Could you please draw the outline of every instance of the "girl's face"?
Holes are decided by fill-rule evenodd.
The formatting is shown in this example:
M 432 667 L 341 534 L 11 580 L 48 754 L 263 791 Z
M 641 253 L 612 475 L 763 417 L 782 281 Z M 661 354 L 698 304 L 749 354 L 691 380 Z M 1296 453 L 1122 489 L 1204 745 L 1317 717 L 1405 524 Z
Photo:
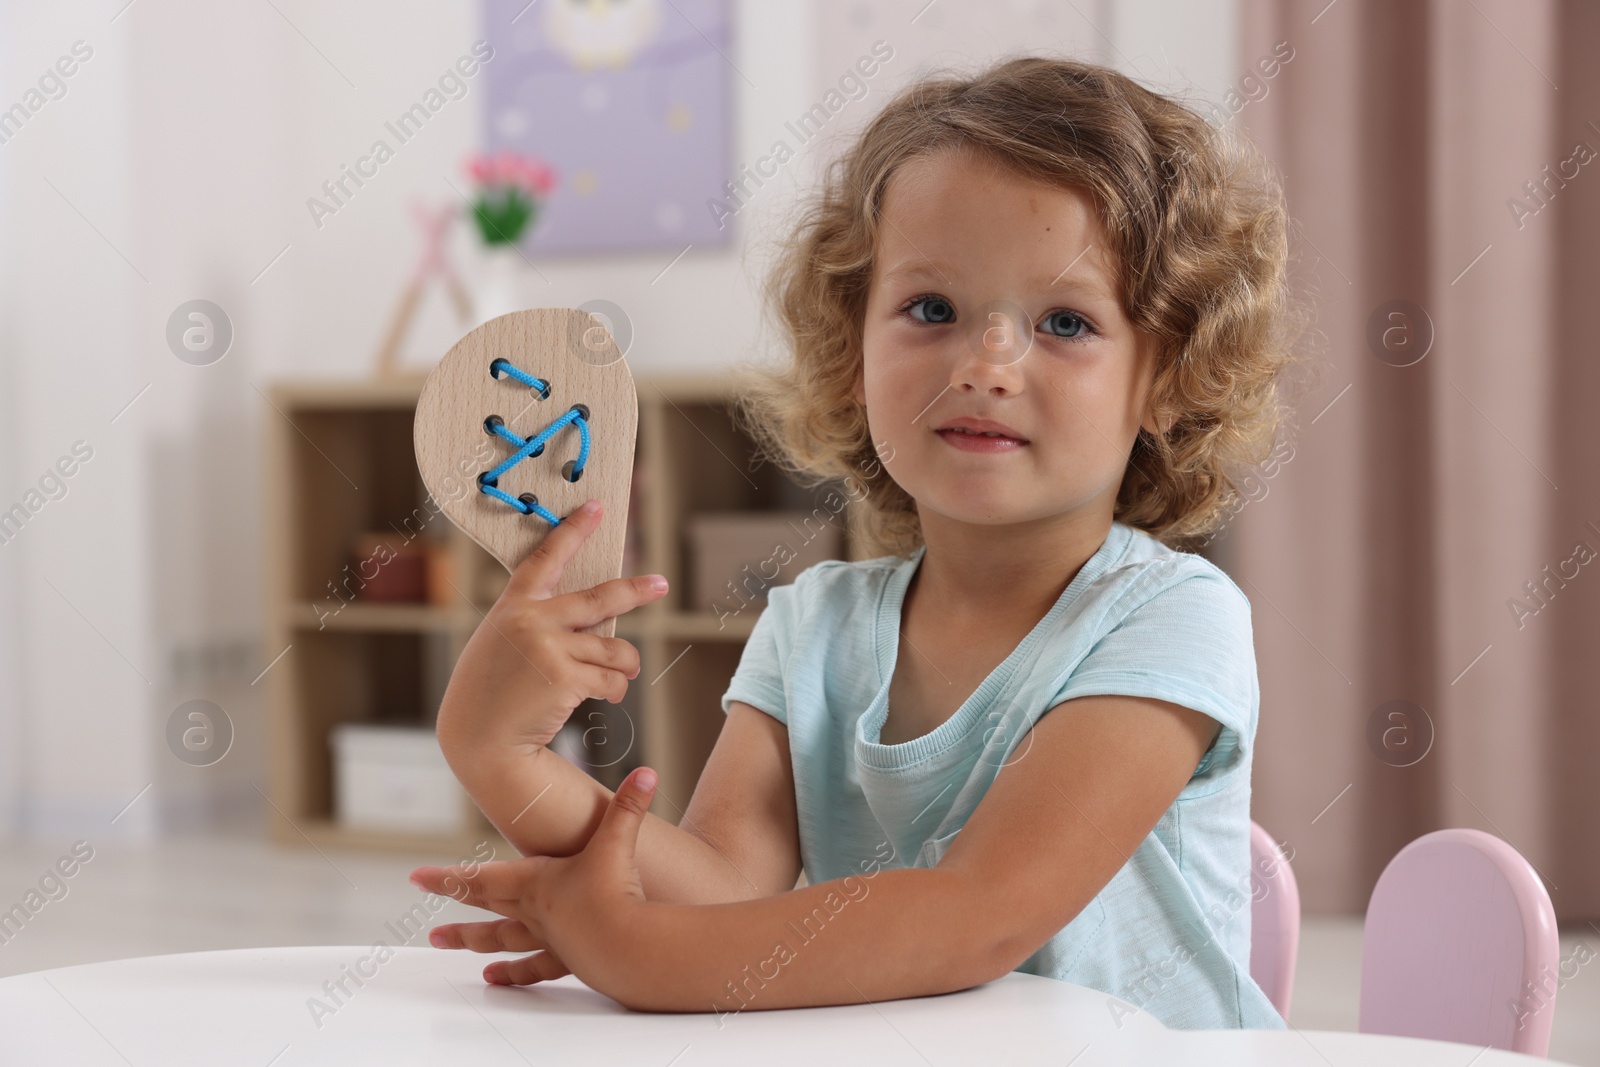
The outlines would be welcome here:
M 1154 369 L 1155 338 L 1134 328 L 1124 316 L 1111 271 L 1110 249 L 1089 194 L 1033 182 L 966 152 L 943 151 L 913 159 L 898 169 L 886 187 L 864 326 L 864 366 L 854 396 L 866 406 L 873 441 L 892 478 L 916 500 L 926 528 L 932 513 L 961 523 L 999 525 L 1072 516 L 1109 520 L 1139 426 L 1156 431 L 1145 410 Z M 944 428 L 964 417 L 1003 424 L 1008 439 L 957 436 Z

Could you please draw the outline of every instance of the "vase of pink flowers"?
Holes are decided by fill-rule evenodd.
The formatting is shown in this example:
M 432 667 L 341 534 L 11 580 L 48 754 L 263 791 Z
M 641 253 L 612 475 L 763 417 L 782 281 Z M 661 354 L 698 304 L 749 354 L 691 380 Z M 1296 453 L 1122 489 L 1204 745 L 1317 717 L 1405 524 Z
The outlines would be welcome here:
M 556 185 L 556 172 L 539 157 L 505 150 L 493 155 L 479 154 L 468 157 L 466 169 L 475 186 L 470 211 L 484 247 L 483 272 L 477 295 L 477 317 L 480 322 L 526 306 L 522 293 L 527 265 L 519 247 L 522 237 L 537 225 L 545 201 Z

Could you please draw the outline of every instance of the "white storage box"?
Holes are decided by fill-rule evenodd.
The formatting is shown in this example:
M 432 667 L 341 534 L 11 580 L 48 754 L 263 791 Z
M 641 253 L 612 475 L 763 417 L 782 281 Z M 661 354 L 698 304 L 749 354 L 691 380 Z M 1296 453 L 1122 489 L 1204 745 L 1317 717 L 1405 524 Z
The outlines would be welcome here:
M 349 828 L 405 832 L 455 834 L 465 830 L 472 803 L 449 768 L 433 730 L 364 724 L 343 724 L 333 727 L 330 742 L 333 748 L 336 815 L 338 822 Z

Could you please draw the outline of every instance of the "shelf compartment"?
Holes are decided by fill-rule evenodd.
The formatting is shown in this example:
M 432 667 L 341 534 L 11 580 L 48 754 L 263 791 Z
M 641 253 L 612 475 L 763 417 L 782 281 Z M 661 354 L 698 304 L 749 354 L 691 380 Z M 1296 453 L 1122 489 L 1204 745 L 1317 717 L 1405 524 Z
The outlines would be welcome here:
M 670 549 L 653 557 L 657 568 L 667 575 L 672 588 L 667 599 L 675 611 L 693 610 L 690 584 L 694 564 L 687 534 L 690 517 L 705 512 L 785 512 L 815 515 L 818 522 L 839 523 L 846 552 L 850 543 L 847 500 L 840 482 L 805 488 L 774 463 L 755 463 L 756 443 L 736 424 L 729 400 L 691 396 L 664 398 L 664 402 L 648 409 L 657 421 L 648 429 L 649 439 L 671 461 L 658 463 L 653 475 L 661 484 L 652 504 L 658 521 L 653 526 Z M 832 492 L 840 503 L 835 511 L 827 506 Z
M 424 728 L 433 727 L 451 650 L 446 635 L 402 632 L 332 630 L 296 633 L 278 682 L 288 688 L 288 706 L 294 709 L 294 720 L 285 724 L 298 790 L 283 811 L 292 818 L 333 818 L 333 755 L 329 741 L 333 726 L 343 723 L 379 723 Z
M 726 718 L 719 703 L 732 678 L 743 649 L 742 642 L 667 639 L 663 641 L 663 665 L 649 683 L 657 692 L 648 704 L 643 729 L 650 765 L 660 773 L 661 781 L 653 812 L 677 824 L 683 814 Z
M 497 859 L 518 859 L 519 853 L 480 815 L 476 815 L 476 824 L 450 835 L 414 834 L 352 829 L 326 817 L 307 817 L 286 821 L 282 814 L 272 813 L 273 835 L 280 840 L 311 844 L 319 848 L 352 849 L 378 849 L 386 851 L 406 851 L 437 857 L 441 863 L 452 864 L 473 858 L 481 842 L 488 841 Z
M 427 497 L 412 459 L 412 424 L 423 375 L 387 379 L 285 383 L 269 391 L 279 414 L 267 419 L 271 537 L 269 544 L 269 644 L 294 647 L 264 681 L 271 692 L 273 834 L 286 843 L 417 851 L 456 860 L 489 838 L 503 857 L 514 854 L 479 812 L 460 835 L 397 834 L 344 828 L 333 820 L 331 728 L 340 722 L 391 722 L 431 726 L 452 665 L 504 584 L 505 570 L 442 515 L 419 511 Z M 801 488 L 777 465 L 754 463 L 754 444 L 734 425 L 725 375 L 639 377 L 640 416 L 633 496 L 629 508 L 632 556 L 623 573 L 666 573 L 674 592 L 618 620 L 617 634 L 640 648 L 641 671 L 621 705 L 586 700 L 573 714 L 587 771 L 612 789 L 637 765 L 650 764 L 663 776 L 656 814 L 679 822 L 725 718 L 719 704 L 763 604 L 756 600 L 721 622 L 714 612 L 685 610 L 689 591 L 685 521 L 701 511 L 810 511 L 822 506 L 828 487 Z M 463 595 L 422 604 L 334 596 L 362 534 L 391 531 L 445 541 L 452 580 Z M 847 558 L 857 558 L 848 507 L 843 513 Z M 604 746 L 621 743 L 623 758 Z
M 698 612 L 684 611 L 670 612 L 664 616 L 663 629 L 666 637 L 691 641 L 718 641 L 742 643 L 747 640 L 764 606 L 753 605 L 737 613 L 722 617 L 713 612 Z
M 321 602 L 297 605 L 292 624 L 298 629 L 379 632 L 436 632 L 447 633 L 460 628 L 464 623 L 469 627 L 480 617 L 469 610 L 465 612 L 441 608 L 426 604 L 364 603 L 359 601 L 330 609 Z

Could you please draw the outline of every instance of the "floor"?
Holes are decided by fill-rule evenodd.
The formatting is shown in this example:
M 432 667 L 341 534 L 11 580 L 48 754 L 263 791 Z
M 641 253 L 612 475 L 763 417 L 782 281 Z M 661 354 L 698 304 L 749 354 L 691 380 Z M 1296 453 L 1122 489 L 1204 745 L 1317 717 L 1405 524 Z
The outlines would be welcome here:
M 189 837 L 146 846 L 99 845 L 69 880 L 46 884 L 49 898 L 20 931 L 0 927 L 0 976 L 107 959 L 222 948 L 308 944 L 372 944 L 389 920 L 406 912 L 419 897 L 405 876 L 415 864 L 439 862 L 442 857 L 284 848 L 249 838 Z M 1307 917 L 1303 925 L 1291 1024 L 1302 1029 L 1355 1029 L 1361 927 L 1357 919 Z M 1600 1067 L 1600 968 L 1579 967 L 1560 990 L 1550 1058 L 1590 1067 Z M 0 847 L 0 914 L 22 901 L 66 852 L 59 844 L 12 843 Z M 1590 927 L 1562 936 L 1562 959 L 1587 960 L 1598 940 Z M 455 922 L 482 913 L 451 902 L 436 919 Z

